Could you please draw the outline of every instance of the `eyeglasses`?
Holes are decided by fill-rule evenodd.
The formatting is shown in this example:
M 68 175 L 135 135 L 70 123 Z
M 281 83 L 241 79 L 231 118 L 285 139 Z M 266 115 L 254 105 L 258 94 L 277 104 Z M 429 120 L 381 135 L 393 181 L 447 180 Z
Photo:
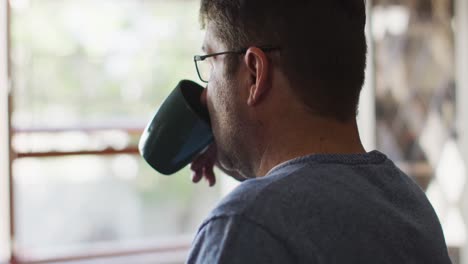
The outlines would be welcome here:
M 229 54 L 244 54 L 249 49 L 245 48 L 237 51 L 228 51 L 210 54 L 204 55 L 195 55 L 194 57 L 194 61 L 197 72 L 198 75 L 201 81 L 205 83 L 208 83 L 210 79 L 212 70 L 212 63 L 205 59 L 212 57 L 220 55 Z M 265 52 L 281 49 L 279 47 L 269 46 L 262 46 L 258 48 Z

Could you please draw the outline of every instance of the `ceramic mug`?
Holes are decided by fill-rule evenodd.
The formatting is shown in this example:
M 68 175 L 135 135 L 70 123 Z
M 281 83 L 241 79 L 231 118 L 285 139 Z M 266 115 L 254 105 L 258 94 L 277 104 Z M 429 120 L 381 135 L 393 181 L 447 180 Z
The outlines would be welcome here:
M 200 98 L 204 88 L 196 83 L 188 80 L 182 80 L 175 88 L 165 100 L 152 119 L 147 125 L 139 141 L 139 148 L 140 154 L 152 168 L 161 173 L 167 175 L 173 174 L 181 169 L 191 162 L 195 156 L 205 149 L 213 140 L 213 135 L 211 129 L 209 115 L 207 108 L 201 104 Z

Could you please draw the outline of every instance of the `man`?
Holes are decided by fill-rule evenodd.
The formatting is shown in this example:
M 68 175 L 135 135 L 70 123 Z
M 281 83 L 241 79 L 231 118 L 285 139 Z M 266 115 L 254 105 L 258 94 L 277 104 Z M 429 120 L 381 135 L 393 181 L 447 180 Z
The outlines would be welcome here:
M 246 179 L 214 209 L 199 229 L 187 263 L 450 263 L 441 227 L 432 207 L 419 187 L 379 151 L 366 152 L 360 141 L 355 117 L 361 88 L 363 84 L 366 57 L 365 26 L 365 4 L 363 0 L 201 0 L 201 21 L 206 30 L 203 50 L 208 55 L 195 57 L 200 78 L 208 84 L 201 100 L 208 108 L 216 144 L 192 162 L 193 181 L 197 182 L 204 177 L 213 185 L 215 181 L 213 167 L 216 163 L 220 168 L 239 180 Z

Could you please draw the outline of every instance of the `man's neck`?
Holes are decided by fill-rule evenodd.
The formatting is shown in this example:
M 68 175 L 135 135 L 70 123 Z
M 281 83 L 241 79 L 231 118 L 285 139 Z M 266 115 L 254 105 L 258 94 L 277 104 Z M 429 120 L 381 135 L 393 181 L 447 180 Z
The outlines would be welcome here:
M 257 177 L 265 176 L 272 168 L 284 162 L 295 158 L 312 154 L 354 154 L 366 152 L 361 143 L 357 126 L 356 120 L 354 120 L 344 123 L 323 118 L 315 118 L 307 120 L 294 120 L 286 122 L 282 124 L 275 124 L 264 135 L 268 135 L 263 140 L 264 146 L 256 163 L 256 173 Z

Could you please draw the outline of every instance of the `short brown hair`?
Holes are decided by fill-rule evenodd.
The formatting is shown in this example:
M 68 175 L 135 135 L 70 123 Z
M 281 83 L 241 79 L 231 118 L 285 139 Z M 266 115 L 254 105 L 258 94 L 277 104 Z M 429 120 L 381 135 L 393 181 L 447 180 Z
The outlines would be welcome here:
M 227 47 L 234 50 L 251 46 L 270 45 L 276 45 L 281 47 L 279 65 L 292 85 L 297 88 L 295 92 L 307 106 L 319 115 L 333 117 L 338 120 L 345 121 L 355 117 L 361 89 L 363 84 L 367 50 L 365 34 L 365 0 L 201 0 L 200 17 L 202 27 L 205 27 L 208 21 L 215 25 L 216 34 Z M 230 59 L 228 63 L 232 65 L 236 60 Z

